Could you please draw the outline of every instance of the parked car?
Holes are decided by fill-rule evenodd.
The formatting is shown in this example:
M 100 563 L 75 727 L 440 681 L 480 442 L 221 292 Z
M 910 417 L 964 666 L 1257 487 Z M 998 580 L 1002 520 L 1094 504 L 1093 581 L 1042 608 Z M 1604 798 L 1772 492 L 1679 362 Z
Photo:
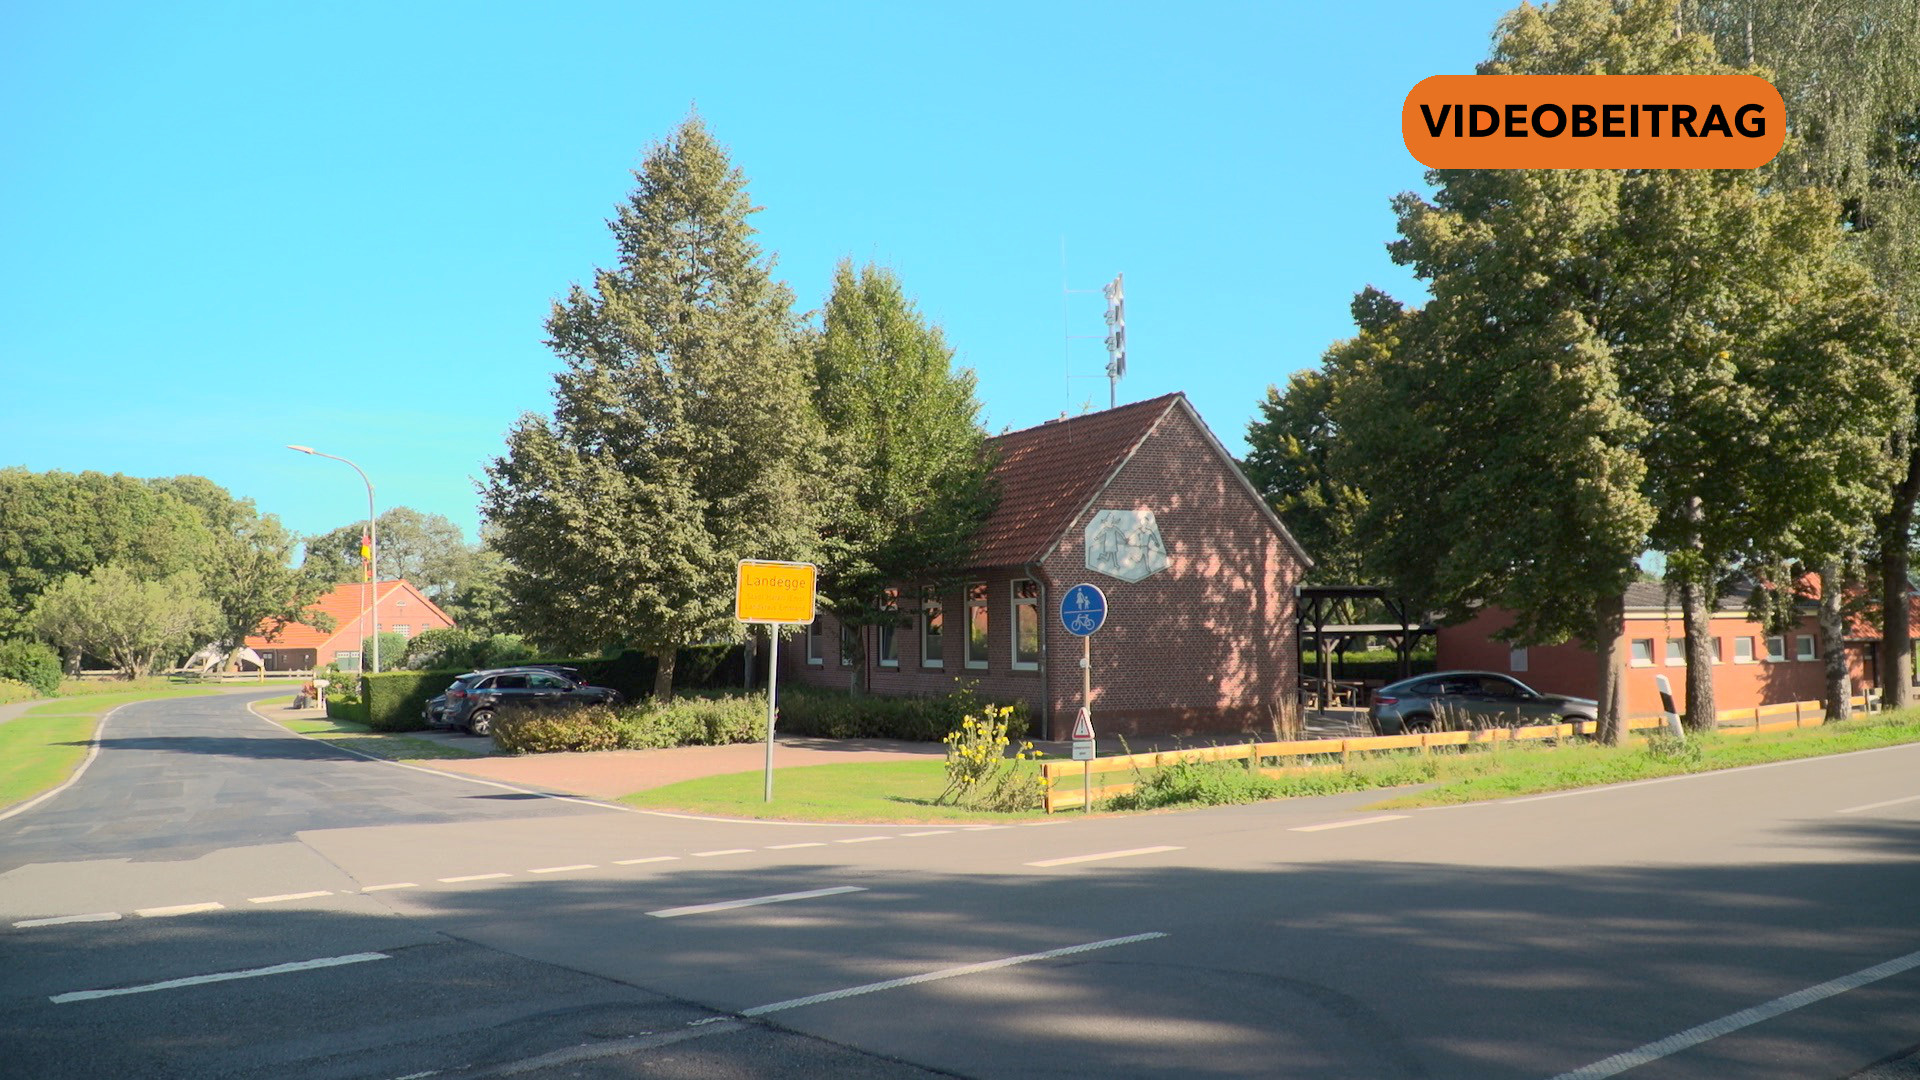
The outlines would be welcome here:
M 430 699 L 423 708 L 423 716 L 428 727 L 442 727 L 449 726 L 444 720 L 447 704 L 447 695 L 443 693 Z
M 1367 716 L 1377 734 L 1388 735 L 1462 727 L 1516 726 L 1595 720 L 1598 703 L 1591 699 L 1541 693 L 1510 676 L 1494 672 L 1450 671 L 1417 676 L 1387 685 L 1374 692 Z
M 610 688 L 592 686 L 578 681 L 576 671 L 570 668 L 525 666 L 472 672 L 459 676 L 446 690 L 438 722 L 442 726 L 456 727 L 478 736 L 489 736 L 493 719 L 498 709 L 509 705 L 541 707 L 592 704 L 620 704 L 625 700 L 619 692 Z M 427 708 L 431 723 L 434 707 L 431 701 Z

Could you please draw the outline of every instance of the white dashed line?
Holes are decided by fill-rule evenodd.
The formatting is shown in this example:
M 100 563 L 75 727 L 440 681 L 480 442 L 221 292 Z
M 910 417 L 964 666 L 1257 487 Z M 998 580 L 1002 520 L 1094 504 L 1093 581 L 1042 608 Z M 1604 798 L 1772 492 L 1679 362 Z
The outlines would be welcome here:
M 574 864 L 570 865 L 530 869 L 528 872 L 534 874 L 550 874 L 595 869 L 596 864 Z
M 660 918 L 671 918 L 791 901 L 864 891 L 863 887 L 842 886 L 822 889 L 780 894 L 762 897 L 664 909 L 648 912 L 650 916 Z
M 794 843 L 770 846 L 765 850 L 787 850 L 805 848 L 822 847 L 827 846 L 825 842 L 802 842 L 800 843 Z
M 415 883 L 409 882 L 397 882 L 363 887 L 360 891 L 364 893 L 371 893 L 391 890 L 420 887 Z
M 15 922 L 13 926 L 17 928 L 26 928 L 77 923 L 118 921 L 123 917 L 117 912 L 96 913 L 34 919 Z
M 332 895 L 330 890 L 320 890 L 308 892 L 249 898 L 249 902 L 255 904 L 266 904 L 309 899 Z
M 507 878 L 512 875 L 504 872 L 489 873 L 442 878 L 437 880 L 442 883 L 459 883 L 486 880 L 493 880 Z
M 223 910 L 225 905 L 218 902 L 207 902 L 205 903 L 191 904 L 141 909 L 136 909 L 135 914 L 144 917 L 167 917 L 219 910 Z
M 1920 794 L 1906 797 L 1853 807 L 1836 811 L 1840 814 L 1847 814 L 1867 811 L 1912 802 L 1920 799 Z
M 920 975 L 878 982 L 745 1009 L 739 1015 L 751 1017 L 918 984 L 1000 969 L 1026 963 L 1166 937 L 1164 932 L 1145 933 L 945 969 Z
M 751 853 L 753 849 L 738 848 L 740 849 L 723 849 L 691 853 L 693 857 L 700 857 L 700 858 Z
M 1875 966 L 1789 994 L 1566 1073 L 1557 1075 L 1553 1080 L 1601 1080 L 1783 1014 L 1920 966 L 1920 950 Z
M 1407 815 L 1382 815 L 1371 817 L 1353 819 L 1292 828 L 1287 831 L 1308 832 L 1316 832 L 1406 819 Z
M 856 838 L 843 839 L 835 842 L 842 844 L 854 844 L 894 839 L 891 835 L 878 835 Z
M 656 856 L 619 860 L 613 860 L 614 865 L 634 865 L 670 861 L 677 861 L 680 857 L 669 855 Z
M 900 834 L 905 837 L 923 837 L 950 834 L 953 830 L 943 829 Z
M 210 983 L 296 972 L 390 958 L 387 954 L 374 952 L 347 955 L 276 965 L 260 968 L 190 977 L 131 987 L 71 992 L 51 996 L 49 1001 L 58 1004 L 163 990 Z
M 1024 865 L 1035 867 L 1049 867 L 1129 857 L 1154 854 L 1182 850 L 1179 846 L 1157 846 L 1135 849 L 1131 849 L 1029 862 Z

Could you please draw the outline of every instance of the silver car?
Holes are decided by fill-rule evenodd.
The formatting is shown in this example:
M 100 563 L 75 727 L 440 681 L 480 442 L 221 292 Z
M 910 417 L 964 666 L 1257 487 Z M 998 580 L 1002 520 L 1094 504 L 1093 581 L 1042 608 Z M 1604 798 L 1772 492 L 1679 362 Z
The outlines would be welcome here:
M 1467 728 L 1506 727 L 1595 720 L 1598 703 L 1591 699 L 1541 693 L 1506 674 L 1476 671 L 1449 671 L 1418 676 L 1392 683 L 1374 692 L 1368 714 L 1375 732 L 1382 735 Z

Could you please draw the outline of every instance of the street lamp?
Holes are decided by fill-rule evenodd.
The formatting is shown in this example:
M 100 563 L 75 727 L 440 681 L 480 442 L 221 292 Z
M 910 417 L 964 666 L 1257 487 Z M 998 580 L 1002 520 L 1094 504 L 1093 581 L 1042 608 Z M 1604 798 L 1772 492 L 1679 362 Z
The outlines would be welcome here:
M 354 462 L 346 458 L 321 452 L 306 446 L 287 444 L 289 449 L 342 462 L 353 468 L 366 485 L 368 500 L 368 557 L 367 582 L 363 582 L 363 615 L 367 620 L 372 641 L 371 673 L 378 674 L 380 669 L 380 643 L 377 619 L 377 530 L 374 506 L 374 487 L 364 471 Z M 369 603 L 369 589 L 371 589 L 371 603 Z

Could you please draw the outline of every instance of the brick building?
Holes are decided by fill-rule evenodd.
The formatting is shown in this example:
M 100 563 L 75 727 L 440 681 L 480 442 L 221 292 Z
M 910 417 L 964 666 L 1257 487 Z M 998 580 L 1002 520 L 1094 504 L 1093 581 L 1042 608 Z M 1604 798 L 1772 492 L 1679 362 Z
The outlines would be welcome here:
M 1826 648 L 1813 602 L 1803 603 L 1796 625 L 1787 634 L 1773 635 L 1747 615 L 1747 594 L 1734 590 L 1722 598 L 1710 621 L 1716 659 L 1713 676 L 1716 708 L 1723 711 L 1797 701 L 1819 700 L 1824 694 Z M 1482 670 L 1511 673 L 1538 691 L 1593 698 L 1597 696 L 1599 676 L 1597 655 L 1576 641 L 1554 646 L 1514 647 L 1491 636 L 1511 625 L 1511 614 L 1499 608 L 1485 608 L 1472 619 L 1437 631 L 1437 667 L 1442 670 Z M 1659 583 L 1635 583 L 1626 590 L 1623 642 L 1626 659 L 1625 706 L 1628 716 L 1654 715 L 1662 709 L 1654 677 L 1666 674 L 1680 710 L 1685 711 L 1685 630 L 1678 599 Z M 1853 622 L 1846 642 L 1855 693 L 1874 684 L 1872 655 L 1878 632 L 1864 620 Z
M 1108 597 L 1107 623 L 1092 639 L 1093 716 L 1098 732 L 1105 734 L 1189 734 L 1269 730 L 1274 711 L 1297 699 L 1296 586 L 1310 561 L 1181 393 L 994 437 L 1000 501 L 976 539 L 974 565 L 956 570 L 960 585 L 939 591 L 903 584 L 900 626 L 867 628 L 863 651 L 870 691 L 883 695 L 939 695 L 969 681 L 985 696 L 1026 700 L 1039 737 L 1065 739 L 1081 701 L 1081 639 L 1067 632 L 1058 618 L 1059 597 L 1078 582 L 1096 583 Z M 803 637 L 803 645 L 782 647 L 782 676 L 815 686 L 846 687 L 853 674 L 840 646 L 841 626 L 824 612 Z
M 337 661 L 346 670 L 359 670 L 361 663 L 360 651 L 370 625 L 411 638 L 424 630 L 453 627 L 455 621 L 406 580 L 380 581 L 371 596 L 378 596 L 374 612 L 367 610 L 369 594 L 358 581 L 336 585 L 311 606 L 332 616 L 337 628 L 330 633 L 302 623 L 290 623 L 269 634 L 248 635 L 243 644 L 261 656 L 268 671 L 309 671 Z M 383 670 L 399 659 L 382 656 Z

